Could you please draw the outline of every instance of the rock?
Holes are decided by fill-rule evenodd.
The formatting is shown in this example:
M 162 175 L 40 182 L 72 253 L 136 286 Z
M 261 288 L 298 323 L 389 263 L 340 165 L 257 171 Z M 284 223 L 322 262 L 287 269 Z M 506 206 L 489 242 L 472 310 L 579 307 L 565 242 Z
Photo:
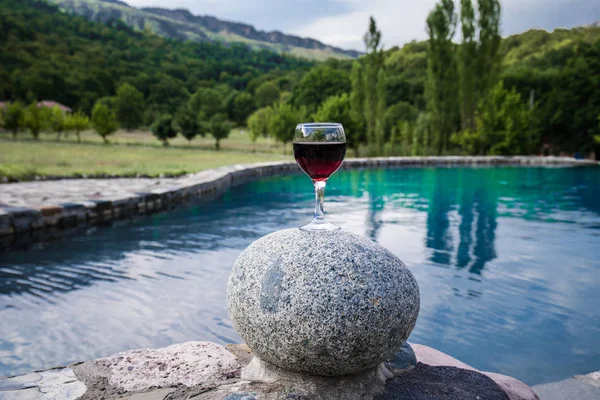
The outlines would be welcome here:
M 475 370 L 474 368 L 442 352 L 427 346 L 422 345 L 418 344 L 411 344 L 412 348 L 416 355 L 417 361 L 431 366 L 452 366 L 463 369 L 471 370 Z
M 394 356 L 385 363 L 386 367 L 391 372 L 396 375 L 407 371 L 413 368 L 417 365 L 417 359 L 415 354 L 410 344 L 408 343 L 404 343 L 398 352 L 396 352 Z
M 586 375 L 578 375 L 573 378 L 575 378 L 600 389 L 600 371 L 596 371 Z
M 480 372 L 489 377 L 501 387 L 508 396 L 510 400 L 539 400 L 537 394 L 528 386 L 522 382 L 514 378 L 496 373 L 484 372 Z M 413 344 L 411 345 L 415 352 L 417 360 L 422 363 L 432 366 L 451 366 L 468 370 L 476 371 L 474 368 L 442 352 L 424 345 Z
M 213 388 L 218 386 L 235 375 L 240 367 L 234 355 L 221 346 L 210 342 L 189 342 L 170 346 L 162 349 L 152 350 L 148 349 L 128 351 L 93 361 L 92 370 L 97 369 L 92 373 L 85 373 L 89 376 L 100 373 L 106 376 L 109 384 L 124 391 L 143 391 L 152 388 L 167 388 L 181 385 L 189 387 L 198 386 Z
M 368 239 L 344 231 L 332 232 L 303 232 L 296 228 L 273 233 L 256 241 L 241 254 L 235 264 L 230 279 L 227 293 L 229 313 L 235 329 L 260 359 L 286 370 L 329 376 L 353 374 L 371 369 L 393 356 L 407 338 L 414 327 L 419 310 L 419 290 L 416 280 L 401 260 L 384 248 Z
M 261 392 L 274 394 L 276 399 L 287 398 L 291 395 L 296 399 L 316 399 L 323 400 L 332 399 L 357 400 L 372 399 L 374 395 L 383 391 L 387 379 L 394 377 L 382 363 L 374 368 L 356 374 L 340 376 L 326 376 L 314 375 L 302 372 L 295 372 L 283 369 L 263 361 L 259 357 L 254 357 L 249 365 L 242 370 L 242 380 L 245 381 L 266 383 L 272 386 L 263 386 Z
M 241 393 L 234 393 L 227 396 L 224 400 L 256 400 L 256 393 L 243 392 Z
M 29 399 L 44 400 L 75 400 L 82 396 L 86 391 L 86 387 L 84 383 L 78 380 L 73 370 L 69 368 L 62 368 L 38 372 L 16 377 L 8 378 L 0 381 L 0 400 L 25 400 Z
M 244 367 L 250 363 L 253 357 L 252 350 L 245 344 L 229 344 L 224 347 L 235 356 L 239 364 Z
M 600 375 L 599 373 L 592 374 L 581 376 L 576 376 L 562 381 L 537 385 L 532 387 L 542 400 L 562 400 L 566 399 L 587 400 L 596 400 L 600 399 L 600 386 L 594 377 Z
M 515 379 L 515 378 L 500 374 L 488 372 L 480 372 L 489 377 L 497 383 L 507 394 L 510 400 L 540 400 L 537 394 L 527 385 L 519 380 Z
M 385 387 L 385 392 L 375 397 L 376 400 L 460 400 L 470 399 L 491 400 L 509 400 L 507 395 L 492 379 L 478 372 L 454 367 L 433 367 L 419 362 L 413 371 L 402 374 L 389 381 Z
M 133 395 L 121 398 L 120 400 L 163 400 L 171 393 L 175 391 L 175 389 L 159 389 L 150 392 L 133 394 Z

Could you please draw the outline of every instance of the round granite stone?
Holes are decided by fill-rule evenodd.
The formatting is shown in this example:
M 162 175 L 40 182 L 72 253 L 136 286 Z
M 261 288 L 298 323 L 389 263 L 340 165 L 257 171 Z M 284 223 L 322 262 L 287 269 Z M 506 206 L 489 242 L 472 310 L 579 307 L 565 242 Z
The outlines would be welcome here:
M 238 258 L 231 274 L 227 293 L 229 314 L 234 327 L 258 357 L 265 361 L 287 370 L 330 376 L 351 374 L 365 371 L 392 357 L 406 340 L 414 327 L 419 311 L 419 290 L 416 280 L 402 261 L 386 249 L 370 240 L 348 232 L 303 232 L 296 228 L 273 233 L 254 242 Z

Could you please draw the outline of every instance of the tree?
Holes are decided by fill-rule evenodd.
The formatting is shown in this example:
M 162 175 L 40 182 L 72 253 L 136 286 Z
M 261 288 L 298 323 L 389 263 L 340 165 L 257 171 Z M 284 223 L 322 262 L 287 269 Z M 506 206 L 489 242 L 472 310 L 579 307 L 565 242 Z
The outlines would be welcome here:
M 462 34 L 462 43 L 458 52 L 459 58 L 458 66 L 459 70 L 459 92 L 462 129 L 474 131 L 476 127 L 475 115 L 477 107 L 477 97 L 475 80 L 478 79 L 477 70 L 477 58 L 478 46 L 476 37 L 475 16 L 472 0 L 461 0 L 461 14 L 460 14 Z
M 4 128 L 12 133 L 13 139 L 16 139 L 17 134 L 19 130 L 23 127 L 25 122 L 24 118 L 25 114 L 25 110 L 23 104 L 17 101 L 18 102 L 8 103 L 3 110 L 3 114 Z
M 223 111 L 223 99 L 220 93 L 214 89 L 206 88 L 200 88 L 190 99 L 189 103 L 193 111 L 197 114 L 203 112 L 209 120 L 213 116 Z
M 218 113 L 211 118 L 209 124 L 209 130 L 211 134 L 215 140 L 215 149 L 220 151 L 220 141 L 228 137 L 230 133 L 232 128 L 231 123 L 227 120 L 227 116 L 222 113 Z
M 102 103 L 98 102 L 93 108 L 91 122 L 93 127 L 96 131 L 102 138 L 105 144 L 109 144 L 107 137 L 117 131 L 118 127 L 119 127 L 116 115 L 109 107 Z
M 499 56 L 499 50 L 501 39 L 500 32 L 501 6 L 499 0 L 478 0 L 478 7 L 479 17 L 478 21 L 479 29 L 479 46 L 476 59 L 477 63 L 477 89 L 479 98 L 482 99 L 486 98 L 489 91 L 494 88 L 498 80 L 501 64 L 501 60 Z
M 247 92 L 242 92 L 236 94 L 233 99 L 232 109 L 231 116 L 236 124 L 239 126 L 244 126 L 248 118 L 256 108 L 255 100 L 251 94 Z
M 176 116 L 174 121 L 174 125 L 177 131 L 182 134 L 183 137 L 187 139 L 190 144 L 193 139 L 199 134 L 202 136 L 206 135 L 204 131 L 197 115 L 189 104 L 187 104 L 180 109 Z
M 117 119 L 121 126 L 128 131 L 135 129 L 142 125 L 144 117 L 145 104 L 143 94 L 130 84 L 126 83 L 118 87 L 115 103 L 115 108 Z
M 504 88 L 503 82 L 499 82 L 479 105 L 477 116 L 477 127 L 476 131 L 465 130 L 452 136 L 452 141 L 460 146 L 465 154 L 515 155 L 525 155 L 531 153 L 534 142 L 529 124 L 530 116 L 530 111 L 518 93 L 513 89 L 509 91 Z
M 270 107 L 264 107 L 254 112 L 248 119 L 248 126 L 250 130 L 251 139 L 254 143 L 261 136 L 267 136 L 269 131 L 269 123 L 271 118 L 273 114 L 273 109 Z
M 151 127 L 151 131 L 153 134 L 165 147 L 169 145 L 169 139 L 175 138 L 177 135 L 177 131 L 174 126 L 172 116 L 167 114 L 163 114 L 155 121 Z
M 280 97 L 280 91 L 278 87 L 274 83 L 270 82 L 265 82 L 259 86 L 256 90 L 255 95 L 256 103 L 258 107 L 266 107 L 271 105 L 278 101 Z
M 360 144 L 364 142 L 364 132 L 361 128 L 360 123 L 356 121 L 352 112 L 351 101 L 351 97 L 346 93 L 340 95 L 331 97 L 327 99 L 313 116 L 313 120 L 320 122 L 337 122 L 343 125 L 346 134 L 347 146 L 354 150 L 355 156 L 358 156 Z
M 476 112 L 479 101 L 486 98 L 489 91 L 496 83 L 499 77 L 500 66 L 501 60 L 499 56 L 499 51 L 501 39 L 499 32 L 499 28 L 501 9 L 499 0 L 477 0 L 478 6 L 478 18 L 476 22 L 472 0 L 461 0 L 461 12 L 462 42 L 458 54 L 460 112 L 462 125 L 462 129 L 472 131 L 476 130 Z
M 49 127 L 51 131 L 57 134 L 56 140 L 59 141 L 63 132 L 65 129 L 65 121 L 66 123 L 65 115 L 63 111 L 60 107 L 56 106 L 49 110 Z
M 529 125 L 530 116 L 527 106 L 522 100 L 521 96 L 513 89 L 509 91 L 505 89 L 501 81 L 490 92 L 487 99 L 481 103 L 477 124 L 479 134 L 483 136 L 484 152 L 494 155 L 522 155 L 531 153 L 533 142 Z
M 384 54 L 380 44 L 381 40 L 381 33 L 378 29 L 374 18 L 370 16 L 369 28 L 363 39 L 366 47 L 367 54 L 365 58 L 364 82 L 362 86 L 364 93 L 364 117 L 366 125 L 366 131 L 367 141 L 370 147 L 370 153 L 373 155 L 381 154 L 383 147 L 384 118 L 385 102 L 385 76 L 383 69 Z
M 321 65 L 309 70 L 295 87 L 292 96 L 292 102 L 294 106 L 299 107 L 305 106 L 309 112 L 313 112 L 317 110 L 322 103 L 329 97 L 349 92 L 351 89 L 351 83 L 349 73 L 345 70 L 334 68 L 328 65 Z
M 432 129 L 431 118 L 430 114 L 426 112 L 421 112 L 418 116 L 416 121 L 415 126 L 413 133 L 413 148 L 411 153 L 414 155 L 429 155 L 431 146 L 431 139 L 433 135 L 431 129 Z
M 446 151 L 450 135 L 457 130 L 458 118 L 458 105 L 456 101 L 457 87 L 457 72 L 453 41 L 457 20 L 454 10 L 454 4 L 452 0 L 441 0 L 427 18 L 427 28 L 429 36 L 428 69 L 426 88 L 426 94 L 428 106 L 431 116 L 433 130 L 435 137 L 434 143 L 438 156 Z
M 273 114 L 269 120 L 268 129 L 270 135 L 280 141 L 284 144 L 283 152 L 286 153 L 286 147 L 287 143 L 292 141 L 294 135 L 295 127 L 304 117 L 302 110 L 295 109 L 289 104 L 277 104 L 273 109 Z
M 376 93 L 377 105 L 376 110 L 377 110 L 375 122 L 375 146 L 377 154 L 381 154 L 383 151 L 386 133 L 385 118 L 386 105 L 385 90 L 385 82 L 386 82 L 384 69 L 380 68 L 378 73 L 377 80 Z
M 355 132 L 353 136 L 351 148 L 353 148 L 357 157 L 359 154 L 359 148 L 361 144 L 364 144 L 367 139 L 366 133 L 365 108 L 365 97 L 363 68 L 360 62 L 354 60 L 352 68 L 351 77 L 352 89 L 350 97 L 350 113 L 355 125 Z
M 81 142 L 80 133 L 85 130 L 89 128 L 90 124 L 89 119 L 83 112 L 79 111 L 75 113 L 67 116 L 65 122 L 65 130 L 71 132 L 71 131 L 75 133 L 78 142 Z
M 32 135 L 38 141 L 40 132 L 47 128 L 49 123 L 49 109 L 45 107 L 38 107 L 37 102 L 33 101 L 25 110 L 24 117 L 24 125 L 28 128 Z

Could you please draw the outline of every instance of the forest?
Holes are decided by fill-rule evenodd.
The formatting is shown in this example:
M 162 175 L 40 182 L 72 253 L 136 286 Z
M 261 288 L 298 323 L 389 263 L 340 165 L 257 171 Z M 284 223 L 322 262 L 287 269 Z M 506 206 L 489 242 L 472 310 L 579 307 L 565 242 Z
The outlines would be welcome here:
M 3 128 L 18 137 L 27 133 L 37 136 L 42 129 L 55 131 L 59 140 L 61 131 L 81 131 L 91 126 L 108 142 L 108 136 L 120 127 L 129 130 L 147 126 L 165 145 L 178 134 L 191 141 L 197 136 L 213 135 L 216 148 L 234 126 L 247 126 L 253 138 L 270 136 L 285 144 L 292 140 L 294 124 L 308 120 L 341 122 L 345 125 L 350 148 L 359 156 L 402 155 L 491 154 L 497 155 L 536 154 L 600 155 L 600 27 L 586 27 L 550 32 L 534 30 L 502 39 L 500 32 L 501 3 L 497 0 L 440 0 L 423 24 L 430 39 L 388 49 L 383 47 L 385 33 L 379 31 L 375 20 L 365 21 L 365 55 L 356 60 L 314 62 L 265 50 L 252 50 L 243 44 L 195 43 L 162 38 L 147 32 L 137 32 L 117 20 L 101 24 L 61 12 L 57 7 L 38 0 L 0 0 L 0 101 L 5 102 L 0 118 Z M 53 100 L 74 109 L 70 116 L 35 106 L 39 100 Z

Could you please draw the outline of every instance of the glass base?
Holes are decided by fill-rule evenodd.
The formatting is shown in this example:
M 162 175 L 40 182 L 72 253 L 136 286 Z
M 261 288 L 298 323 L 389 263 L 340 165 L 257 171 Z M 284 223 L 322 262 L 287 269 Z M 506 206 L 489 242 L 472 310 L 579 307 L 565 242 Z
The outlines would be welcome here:
M 322 219 L 317 219 L 315 218 L 312 222 L 306 225 L 298 228 L 303 231 L 314 232 L 328 232 L 337 231 L 341 229 L 341 227 L 330 223 Z

